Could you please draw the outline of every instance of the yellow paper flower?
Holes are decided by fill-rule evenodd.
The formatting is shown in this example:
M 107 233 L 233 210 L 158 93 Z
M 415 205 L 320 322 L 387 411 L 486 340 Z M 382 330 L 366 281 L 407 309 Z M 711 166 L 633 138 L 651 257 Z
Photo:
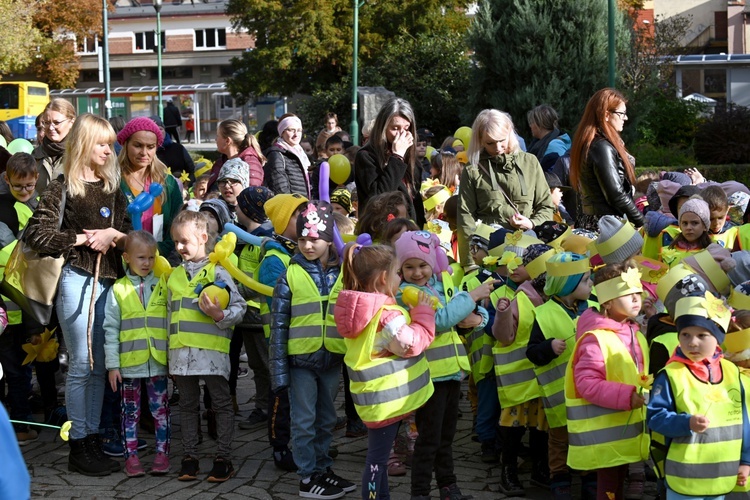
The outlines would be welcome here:
M 641 288 L 641 274 L 637 268 L 630 268 L 621 274 L 621 279 L 626 283 L 629 288 Z
M 521 230 L 517 230 L 517 231 L 507 234 L 505 240 L 506 245 L 510 245 L 517 246 L 517 245 L 521 240 L 523 236 L 523 232 Z
M 724 318 L 730 313 L 723 300 L 714 296 L 710 291 L 706 291 L 703 305 L 710 319 L 717 319 Z
M 677 258 L 677 250 L 668 248 L 663 248 L 662 250 L 661 257 L 663 262 L 671 267 L 671 263 Z
M 64 441 L 68 441 L 69 439 L 69 432 L 72 425 L 72 421 L 67 421 L 61 426 L 59 434 L 62 440 Z
M 427 223 L 427 230 L 437 235 L 439 235 L 440 234 L 442 230 L 442 226 L 438 223 L 433 221 L 431 221 Z
M 714 388 L 714 389 L 708 392 L 705 396 L 706 400 L 710 401 L 712 403 L 720 403 L 729 402 L 730 400 L 727 395 L 726 391 L 718 388 Z
M 27 353 L 22 365 L 26 365 L 36 360 L 43 362 L 48 362 L 56 359 L 59 346 L 57 339 L 51 339 L 52 334 L 54 333 L 55 329 L 51 330 L 46 329 L 41 335 L 41 342 L 35 345 L 28 343 L 23 344 L 22 347 L 23 351 Z
M 659 280 L 666 275 L 668 269 L 662 268 L 658 269 L 649 271 L 649 281 L 653 283 L 657 282 Z
M 484 258 L 483 259 L 483 264 L 487 266 L 493 266 L 497 265 L 498 261 L 498 257 L 496 256 L 489 256 Z
M 184 182 L 182 183 L 186 183 L 190 180 L 190 176 L 188 172 L 184 170 L 180 177 L 180 181 Z
M 167 167 L 167 171 L 168 175 L 173 175 L 171 169 L 171 167 Z
M 653 384 L 654 378 L 653 374 L 649 374 L 641 373 L 639 375 L 638 384 L 642 389 L 647 390 L 651 390 Z
M 498 262 L 498 266 L 506 266 L 509 272 L 512 272 L 520 266 L 523 262 L 521 258 L 517 256 L 514 252 L 508 251 L 504 251 Z
M 440 181 L 437 179 L 428 179 L 424 181 L 423 181 L 420 186 L 420 193 L 422 194 L 432 187 L 440 185 Z

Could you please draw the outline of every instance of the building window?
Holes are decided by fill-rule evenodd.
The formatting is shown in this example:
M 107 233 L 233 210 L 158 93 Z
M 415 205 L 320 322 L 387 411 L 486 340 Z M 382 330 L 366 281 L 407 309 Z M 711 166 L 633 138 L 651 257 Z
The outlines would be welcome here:
M 82 82 L 99 82 L 99 70 L 82 70 L 80 73 L 80 77 Z
M 151 52 L 156 51 L 156 33 L 152 30 L 147 32 L 139 32 L 135 33 L 135 45 L 134 52 L 144 52 L 148 51 Z M 165 32 L 162 30 L 161 37 L 162 48 L 163 52 L 166 45 Z
M 193 77 L 193 67 L 162 67 L 162 80 L 189 79 Z M 152 80 L 158 80 L 158 68 L 151 68 L 151 74 L 150 76 Z
M 92 35 L 90 36 L 76 41 L 76 54 L 97 54 L 98 39 L 98 35 Z
M 207 29 L 195 29 L 195 50 L 207 50 L 219 48 L 226 48 L 226 28 L 209 28 Z
M 123 81 L 124 79 L 124 73 L 123 69 L 110 69 L 110 79 L 113 81 Z
M 234 71 L 232 66 L 220 66 L 220 75 L 218 75 L 222 78 L 226 78 L 231 77 L 234 75 Z

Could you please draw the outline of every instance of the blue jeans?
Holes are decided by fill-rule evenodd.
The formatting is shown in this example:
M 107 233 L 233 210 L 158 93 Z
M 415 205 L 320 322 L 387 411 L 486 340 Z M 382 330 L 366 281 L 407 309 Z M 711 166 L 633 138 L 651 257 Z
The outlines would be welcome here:
M 80 439 L 99 432 L 99 425 L 104 393 L 106 368 L 105 364 L 103 323 L 107 293 L 114 281 L 110 279 L 102 279 L 93 287 L 93 276 L 79 269 L 66 265 L 63 269 L 56 304 L 57 315 L 69 355 L 69 367 L 67 376 L 65 397 L 68 417 L 72 424 L 69 436 L 74 439 Z M 89 366 L 87 332 L 90 300 L 93 288 L 96 292 L 95 313 L 92 328 L 93 371 Z
M 328 454 L 337 417 L 334 402 L 338 391 L 341 366 L 337 365 L 326 370 L 315 371 L 302 368 L 290 367 L 290 381 L 289 392 L 291 416 L 291 434 L 294 458 L 298 468 L 298 475 L 304 479 L 316 472 L 323 472 L 332 465 L 333 461 Z
M 499 434 L 499 421 L 501 410 L 497 390 L 496 380 L 494 376 L 494 372 L 490 372 L 483 379 L 476 383 L 478 404 L 477 402 L 476 431 L 480 442 L 491 441 L 497 441 Z

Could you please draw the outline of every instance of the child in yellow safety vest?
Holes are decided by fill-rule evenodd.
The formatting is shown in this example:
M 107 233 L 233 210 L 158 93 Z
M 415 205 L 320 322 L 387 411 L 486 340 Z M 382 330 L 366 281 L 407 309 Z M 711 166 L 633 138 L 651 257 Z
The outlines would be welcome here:
M 456 292 L 448 271 L 448 260 L 437 236 L 425 231 L 408 232 L 402 233 L 395 245 L 403 281 L 397 300 L 404 305 L 402 294 L 406 287 L 415 287 L 437 298 L 439 303 L 435 318 L 437 335 L 425 353 L 429 363 L 434 392 L 425 405 L 416 411 L 416 424 L 419 432 L 412 461 L 411 499 L 429 499 L 433 469 L 441 497 L 462 498 L 453 467 L 452 444 L 456 429 L 461 378 L 470 369 L 465 349 L 454 327 L 470 328 L 483 327 L 488 319 L 487 310 L 476 305 L 477 301 L 488 298 L 495 282 L 486 282 L 470 292 Z
M 355 484 L 335 474 L 331 468 L 333 461 L 329 452 L 336 420 L 335 400 L 338 390 L 342 363 L 346 347 L 334 321 L 333 312 L 337 297 L 342 288 L 338 253 L 333 245 L 334 229 L 333 207 L 326 201 L 309 201 L 295 221 L 299 253 L 293 256 L 287 269 L 277 280 L 271 306 L 271 329 L 269 343 L 269 366 L 272 390 L 277 391 L 288 386 L 291 415 L 291 437 L 299 482 L 299 496 L 311 498 L 337 498 L 357 488 Z
M 657 469 L 665 479 L 668 499 L 705 498 L 721 498 L 733 491 L 747 491 L 747 479 L 750 474 L 750 426 L 745 389 L 748 381 L 735 365 L 725 359 L 719 345 L 723 342 L 732 314 L 722 299 L 709 292 L 692 294 L 678 300 L 675 313 L 680 344 L 664 369 L 659 372 L 653 385 L 647 413 L 649 428 L 661 437 L 667 452 L 663 461 L 656 460 Z
M 169 342 L 168 366 L 180 393 L 179 403 L 184 454 L 178 479 L 184 481 L 197 479 L 199 464 L 197 457 L 198 433 L 200 422 L 199 405 L 200 387 L 199 380 L 203 379 L 211 394 L 211 406 L 216 415 L 217 431 L 217 454 L 208 477 L 208 482 L 224 482 L 235 474 L 231 459 L 234 417 L 228 381 L 230 373 L 229 353 L 233 327 L 241 321 L 246 311 L 246 303 L 239 293 L 229 273 L 221 266 L 210 261 L 207 253 L 208 229 L 208 217 L 200 212 L 182 211 L 173 220 L 171 231 L 177 250 L 184 262 L 172 271 L 167 282 L 168 294 Z M 212 298 L 202 290 L 211 286 L 224 288 L 228 294 L 225 305 L 221 303 L 218 297 Z
M 642 288 L 638 269 L 635 261 L 629 260 L 622 263 L 608 265 L 596 272 L 594 284 L 600 304 L 599 310 L 590 308 L 579 317 L 576 331 L 577 341 L 565 373 L 565 393 L 569 448 L 567 464 L 570 468 L 583 471 L 597 470 L 597 498 L 619 500 L 624 498 L 624 486 L 629 464 L 644 461 L 648 456 L 648 434 L 644 433 L 645 399 L 641 394 L 648 365 L 648 349 L 635 318 L 640 313 Z
M 524 434 L 529 428 L 529 449 L 533 465 L 531 482 L 545 488 L 549 487 L 547 425 L 533 363 L 526 358 L 526 350 L 534 320 L 535 308 L 541 306 L 546 298 L 543 291 L 546 278 L 546 261 L 555 254 L 555 249 L 543 243 L 533 243 L 524 248 L 511 241 L 505 248 L 508 253 L 522 255 L 511 259 L 504 258 L 511 280 L 519 284 L 513 299 L 500 298 L 497 303 L 492 332 L 497 341 L 493 353 L 498 397 L 502 408 L 500 417 L 501 455 L 502 468 L 499 487 L 506 496 L 523 495 L 525 490 L 518 477 L 518 456 Z
M 430 378 L 429 365 L 424 352 L 435 337 L 435 314 L 430 296 L 420 290 L 416 303 L 408 311 L 396 305 L 395 297 L 401 281 L 398 271 L 398 261 L 391 247 L 376 245 L 365 247 L 352 243 L 344 250 L 343 279 L 344 289 L 337 299 L 334 314 L 338 330 L 345 339 L 346 349 L 345 362 L 350 374 L 350 384 L 355 407 L 368 429 L 368 445 L 365 466 L 362 477 L 362 500 L 390 498 L 387 469 L 391 448 L 403 418 L 423 405 L 433 393 L 433 384 Z M 396 387 L 400 393 L 395 397 L 389 395 Z
M 710 212 L 707 203 L 697 195 L 690 198 L 680 206 L 678 219 L 680 231 L 668 247 L 662 247 L 660 254 L 660 260 L 672 268 L 688 256 L 704 249 L 712 243 L 709 231 L 710 225 Z
M 143 476 L 145 472 L 137 454 L 138 442 L 137 431 L 141 413 L 141 383 L 145 381 L 150 411 L 153 416 L 156 438 L 156 456 L 149 472 L 154 475 L 168 474 L 170 467 L 169 458 L 171 426 L 167 387 L 167 339 L 168 331 L 166 282 L 155 276 L 153 271 L 157 250 L 157 242 L 151 234 L 144 231 L 134 231 L 127 236 L 123 256 L 126 266 L 126 275 L 115 282 L 108 292 L 103 326 L 105 335 L 105 361 L 109 374 L 109 382 L 114 392 L 121 390 L 122 408 L 121 417 L 125 455 L 125 474 L 129 477 Z
M 567 424 L 565 413 L 564 382 L 565 371 L 575 343 L 575 330 L 578 317 L 595 303 L 589 301 L 592 285 L 588 259 L 582 255 L 567 252 L 553 255 L 547 262 L 547 275 L 544 292 L 549 299 L 535 310 L 535 318 L 525 355 L 533 364 L 548 424 L 548 459 L 550 478 L 550 490 L 556 500 L 571 499 L 571 476 L 567 464 L 568 447 Z M 582 477 L 582 490 L 586 490 L 589 484 L 595 481 L 595 476 L 590 474 Z

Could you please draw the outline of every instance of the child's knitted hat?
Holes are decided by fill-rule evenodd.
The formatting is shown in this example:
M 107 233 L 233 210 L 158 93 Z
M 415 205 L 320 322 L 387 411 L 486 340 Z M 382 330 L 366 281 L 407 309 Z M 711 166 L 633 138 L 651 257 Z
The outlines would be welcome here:
M 546 283 L 544 289 L 545 295 L 550 296 L 554 295 L 562 297 L 569 295 L 575 290 L 590 267 L 589 261 L 585 256 L 568 252 L 552 255 L 546 263 L 547 273 Z
M 237 197 L 238 208 L 251 220 L 257 223 L 261 224 L 268 220 L 264 207 L 265 203 L 274 196 L 272 191 L 263 186 L 255 186 L 244 189 Z
M 331 193 L 330 198 L 331 203 L 337 203 L 342 206 L 347 213 L 351 213 L 352 206 L 351 193 L 345 188 L 338 188 Z
M 297 229 L 297 238 L 303 238 L 320 239 L 328 242 L 332 242 L 334 237 L 334 228 L 333 209 L 330 203 L 323 201 L 314 200 L 308 202 L 303 210 L 298 217 L 296 225 Z
M 598 253 L 605 264 L 611 264 L 623 262 L 641 251 L 644 241 L 642 237 L 629 222 L 623 221 L 611 215 L 605 215 L 600 218 L 598 223 L 599 227 L 599 238 L 594 242 Z
M 230 158 L 221 167 L 217 180 L 219 182 L 225 179 L 229 179 L 239 181 L 244 189 L 248 187 L 249 183 L 250 169 L 248 164 L 240 158 Z
M 561 247 L 565 239 L 572 234 L 572 228 L 564 223 L 552 221 L 545 221 L 545 222 L 535 227 L 534 231 L 541 242 L 554 247 Z
M 426 262 L 433 269 L 433 273 L 440 280 L 440 273 L 450 269 L 447 257 L 440 245 L 440 241 L 438 236 L 432 233 L 425 231 L 408 231 L 403 233 L 395 243 L 395 248 L 399 263 L 399 269 L 403 266 L 404 262 L 410 259 L 415 258 Z
M 289 194 L 278 194 L 265 202 L 264 206 L 266 214 L 271 221 L 275 232 L 280 235 L 285 231 L 289 223 L 294 212 L 302 205 L 308 202 L 307 198 L 297 193 Z
M 679 215 L 678 220 L 680 220 L 685 213 L 693 213 L 698 216 L 705 226 L 706 232 L 710 227 L 710 211 L 707 203 L 699 197 L 698 196 L 689 198 L 686 202 L 684 202 L 679 211 Z
M 731 319 L 731 313 L 724 300 L 716 296 L 707 290 L 703 295 L 698 293 L 684 297 L 677 301 L 675 313 L 675 323 L 679 331 L 690 326 L 697 326 L 702 327 L 709 331 L 717 340 L 719 344 L 724 342 L 725 334 Z
M 674 318 L 677 301 L 690 295 L 703 294 L 710 289 L 710 285 L 698 274 L 687 274 L 679 279 L 671 288 L 665 297 L 661 299 L 665 306 L 667 313 Z
M 522 263 L 532 280 L 536 279 L 544 275 L 547 271 L 546 263 L 555 253 L 555 249 L 548 245 L 541 243 L 535 243 L 528 246 L 524 251 L 522 258 Z

